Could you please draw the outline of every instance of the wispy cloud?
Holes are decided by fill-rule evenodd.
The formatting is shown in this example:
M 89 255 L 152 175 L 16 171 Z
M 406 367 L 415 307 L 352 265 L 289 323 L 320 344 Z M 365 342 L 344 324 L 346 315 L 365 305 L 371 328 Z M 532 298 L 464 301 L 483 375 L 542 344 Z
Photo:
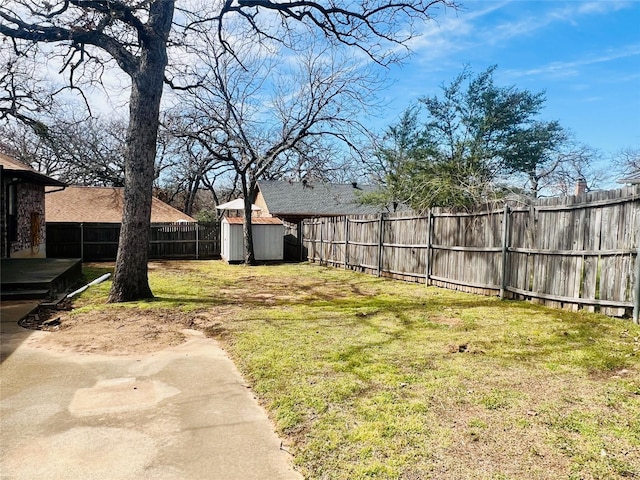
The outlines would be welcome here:
M 545 9 L 545 5 L 556 5 L 556 2 L 535 2 L 536 9 L 532 12 L 522 8 L 523 15 L 509 21 L 504 21 L 487 29 L 478 26 L 478 37 L 492 44 L 499 44 L 518 37 L 529 36 L 553 24 L 559 23 L 578 24 L 581 18 L 596 15 L 602 15 L 633 6 L 633 1 L 613 1 L 573 2 L 567 2 L 557 7 Z M 520 2 L 511 0 L 508 5 L 516 5 Z M 507 7 L 506 2 L 500 6 Z
M 455 76 L 466 63 L 476 72 L 493 63 L 501 65 L 496 80 L 502 84 L 515 84 L 520 88 L 548 91 L 549 99 L 545 115 L 559 119 L 565 127 L 574 130 L 577 138 L 598 148 L 612 151 L 621 146 L 637 142 L 638 82 L 640 78 L 640 39 L 632 18 L 638 14 L 639 1 L 591 0 L 462 0 L 466 9 L 456 12 L 448 11 L 434 22 L 425 23 L 422 36 L 410 44 L 416 54 L 403 70 L 394 71 L 398 84 L 385 93 L 394 115 L 420 96 L 441 93 L 438 86 Z
M 509 4 L 511 0 L 506 0 L 499 2 L 489 2 L 480 4 L 476 2 L 472 2 L 472 7 L 464 8 L 459 11 L 448 10 L 445 15 L 425 24 L 419 36 L 415 37 L 408 45 L 420 60 L 424 62 L 449 56 L 454 53 L 462 51 L 472 47 L 476 44 L 475 38 L 477 34 L 477 29 L 475 22 Z
M 448 57 L 455 53 L 505 44 L 515 38 L 530 36 L 553 24 L 559 23 L 576 24 L 584 17 L 615 12 L 632 6 L 634 2 L 626 0 L 594 1 L 588 2 L 577 1 L 563 2 L 559 7 L 557 2 L 521 2 L 517 0 L 507 0 L 491 2 L 473 0 L 465 3 L 466 8 L 457 12 L 449 11 L 446 15 L 426 24 L 421 35 L 413 40 L 409 45 L 411 49 L 421 61 L 427 62 Z M 487 21 L 488 17 L 500 12 L 506 12 L 510 8 L 511 19 L 495 22 Z M 519 4 L 536 6 L 533 10 L 529 8 L 521 8 Z
M 628 46 L 622 50 L 610 51 L 596 55 L 589 56 L 585 58 L 571 61 L 561 62 L 552 62 L 546 65 L 526 70 L 514 71 L 516 70 L 506 71 L 505 74 L 515 78 L 519 77 L 536 76 L 568 77 L 578 75 L 581 68 L 597 64 L 601 64 L 636 56 L 640 56 L 640 44 Z
M 580 3 L 574 9 L 580 14 L 598 14 L 621 10 L 630 6 L 632 2 L 628 0 L 612 0 L 606 1 L 598 0 L 600 1 L 595 1 Z

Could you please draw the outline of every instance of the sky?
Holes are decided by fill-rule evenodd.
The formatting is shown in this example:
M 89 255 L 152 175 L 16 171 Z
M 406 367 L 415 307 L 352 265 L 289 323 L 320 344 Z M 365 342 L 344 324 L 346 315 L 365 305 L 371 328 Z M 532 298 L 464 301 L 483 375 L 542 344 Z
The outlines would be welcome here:
M 395 66 L 387 72 L 392 84 L 381 96 L 386 107 L 379 121 L 382 127 L 394 123 L 401 112 L 423 96 L 439 94 L 441 85 L 449 83 L 467 65 L 476 74 L 493 65 L 498 65 L 493 79 L 498 86 L 515 86 L 519 89 L 546 93 L 546 102 L 540 118 L 546 120 L 557 120 L 574 135 L 577 141 L 588 145 L 601 152 L 601 162 L 609 162 L 612 155 L 624 148 L 640 148 L 640 0 L 628 1 L 606 0 L 591 1 L 527 0 L 461 0 L 462 10 L 439 12 L 434 22 L 426 23 L 422 36 L 412 41 L 413 56 L 402 66 Z
M 403 110 L 417 103 L 419 97 L 439 94 L 441 85 L 450 83 L 466 66 L 477 74 L 496 64 L 494 79 L 497 86 L 511 86 L 536 93 L 545 91 L 546 103 L 539 120 L 556 120 L 573 135 L 577 142 L 585 144 L 599 152 L 599 166 L 604 168 L 621 149 L 640 149 L 640 0 L 457 0 L 461 5 L 460 9 L 434 10 L 435 18 L 421 26 L 422 34 L 409 42 L 413 54 L 401 65 L 396 65 L 386 70 L 390 84 L 376 94 L 383 108 L 378 114 L 364 119 L 372 131 L 379 133 L 397 121 Z M 105 111 L 127 113 L 128 80 L 120 71 L 106 77 L 109 90 L 120 94 L 106 96 L 99 92 L 95 95 Z

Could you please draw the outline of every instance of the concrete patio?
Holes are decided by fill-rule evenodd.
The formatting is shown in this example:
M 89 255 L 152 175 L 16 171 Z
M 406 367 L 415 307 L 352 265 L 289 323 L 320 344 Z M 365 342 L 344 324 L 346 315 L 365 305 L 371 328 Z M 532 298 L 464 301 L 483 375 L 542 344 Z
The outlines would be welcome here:
M 0 470 L 2 478 L 20 479 L 79 480 L 100 479 L 223 480 L 302 479 L 292 467 L 290 455 L 283 449 L 264 410 L 260 407 L 232 362 L 213 340 L 196 331 L 185 331 L 189 340 L 182 345 L 145 355 L 125 356 L 92 355 L 47 350 L 39 341 L 49 332 L 24 330 L 14 323 L 29 307 L 25 304 L 8 310 L 3 302 L 1 346 L 3 361 L 0 365 L 0 453 Z

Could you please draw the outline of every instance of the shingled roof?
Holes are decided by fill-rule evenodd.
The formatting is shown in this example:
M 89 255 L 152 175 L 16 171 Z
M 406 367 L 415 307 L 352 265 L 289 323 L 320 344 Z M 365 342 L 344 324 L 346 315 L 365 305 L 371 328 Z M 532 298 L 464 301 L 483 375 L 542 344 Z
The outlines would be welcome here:
M 630 176 L 617 180 L 617 183 L 632 185 L 635 185 L 640 184 L 640 173 L 636 173 Z
M 124 197 L 124 188 L 112 187 L 95 187 L 71 186 L 61 191 L 53 191 L 45 194 L 46 207 L 45 212 L 46 222 L 109 223 L 121 223 Z M 152 201 L 151 223 L 174 223 L 179 221 L 196 222 L 196 220 L 154 197 Z
M 318 182 L 310 182 L 306 183 L 282 181 L 259 181 L 258 186 L 270 214 L 274 216 L 285 217 L 294 217 L 335 216 L 353 214 L 370 214 L 379 212 L 378 208 L 374 206 L 361 204 L 358 197 L 359 193 L 372 191 L 372 186 L 360 186 L 352 184 L 333 184 Z
M 11 176 L 23 179 L 36 184 L 48 186 L 54 186 L 61 187 L 66 185 L 66 184 L 38 172 L 29 166 L 7 155 L 0 153 L 0 164 L 3 170 L 3 175 L 7 176 Z

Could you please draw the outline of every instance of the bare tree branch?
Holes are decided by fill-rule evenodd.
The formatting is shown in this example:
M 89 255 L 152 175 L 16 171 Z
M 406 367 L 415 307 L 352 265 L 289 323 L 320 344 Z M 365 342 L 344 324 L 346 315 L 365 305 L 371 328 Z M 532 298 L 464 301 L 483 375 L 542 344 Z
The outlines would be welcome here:
M 230 74 L 249 71 L 242 54 L 242 45 L 264 48 L 272 44 L 298 49 L 299 40 L 309 37 L 323 37 L 325 44 L 352 46 L 384 66 L 400 58 L 397 46 L 406 47 L 406 41 L 416 34 L 415 25 L 431 18 L 431 12 L 438 7 L 455 7 L 454 0 L 416 0 L 389 2 L 381 0 L 356 0 L 345 6 L 334 0 L 315 1 L 227 0 L 224 4 L 203 2 L 198 9 L 182 8 L 174 23 L 175 0 L 63 0 L 52 3 L 42 0 L 15 0 L 0 3 L 0 36 L 10 39 L 14 56 L 37 55 L 32 46 L 40 44 L 53 44 L 60 48 L 48 58 L 62 58 L 61 70 L 72 88 L 81 87 L 81 80 L 90 83 L 101 80 L 104 65 L 114 62 L 131 80 L 129 103 L 130 118 L 126 137 L 124 218 L 110 301 L 135 300 L 151 296 L 146 269 L 146 241 L 149 236 L 149 223 L 161 100 L 165 83 L 183 92 L 199 92 L 223 107 L 218 115 L 212 107 L 206 110 L 210 118 L 199 125 L 198 138 L 205 136 L 211 158 L 232 161 L 248 203 L 258 175 L 266 174 L 270 164 L 285 158 L 287 151 L 302 153 L 308 151 L 312 139 L 325 138 L 320 132 L 340 132 L 332 137 L 343 141 L 351 138 L 346 129 L 359 130 L 347 111 L 339 111 L 340 105 L 357 104 L 358 89 L 341 86 L 344 96 L 325 88 L 330 78 L 319 81 L 303 93 L 290 90 L 291 97 L 300 102 L 309 97 L 313 108 L 301 109 L 291 102 L 272 102 L 272 110 L 281 126 L 279 132 L 272 128 L 263 109 L 261 117 L 254 116 L 259 110 L 253 101 L 233 102 L 251 92 L 260 97 L 261 82 L 243 82 L 218 88 L 221 79 L 228 79 Z M 37 89 L 21 90 L 7 78 L 9 100 L 3 101 L 1 114 L 27 119 L 41 107 Z M 193 55 L 199 52 L 201 43 L 209 41 L 217 37 L 217 48 L 226 53 L 224 62 L 209 65 L 200 58 L 203 67 L 218 73 L 212 75 L 189 63 Z M 226 27 L 231 20 L 244 27 L 234 31 Z M 289 121 L 283 106 L 294 112 Z M 206 81 L 217 87 L 204 88 Z M 166 74 L 167 65 L 172 65 L 170 74 Z M 194 121 L 204 119 L 194 114 Z

